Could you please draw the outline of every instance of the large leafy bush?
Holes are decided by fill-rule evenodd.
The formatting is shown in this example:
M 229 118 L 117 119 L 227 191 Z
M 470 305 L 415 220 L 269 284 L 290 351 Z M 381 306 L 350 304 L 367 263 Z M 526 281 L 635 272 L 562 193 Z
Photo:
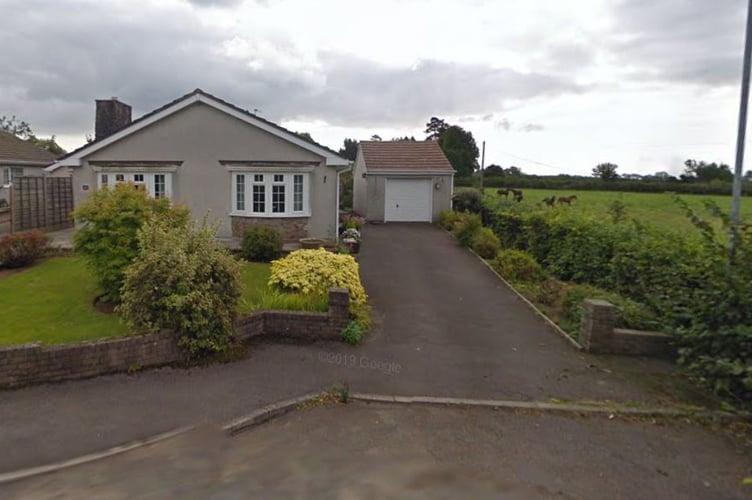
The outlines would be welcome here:
M 144 190 L 137 189 L 132 183 L 122 183 L 111 189 L 101 189 L 95 192 L 73 212 L 73 216 L 84 225 L 74 235 L 75 250 L 83 255 L 109 301 L 119 302 L 125 270 L 134 260 L 139 251 L 138 242 L 138 232 L 145 222 L 153 218 L 163 219 L 168 226 L 183 227 L 188 219 L 188 211 L 181 207 L 172 207 L 168 199 L 151 199 Z
M 356 306 L 365 304 L 367 297 L 360 280 L 358 264 L 352 256 L 343 254 L 335 254 L 323 249 L 312 250 L 304 249 L 292 252 L 285 257 L 272 262 L 269 286 L 284 292 L 293 292 L 305 294 L 326 295 L 330 287 L 337 287 L 347 289 L 350 295 L 351 305 Z
M 138 234 L 139 250 L 138 257 L 126 271 L 119 311 L 124 321 L 134 330 L 150 332 L 167 329 L 179 332 L 181 346 L 192 356 L 221 351 L 228 346 L 233 334 L 233 321 L 242 289 L 239 263 L 223 248 L 216 244 L 216 226 L 210 226 L 205 222 L 199 227 L 188 225 L 176 226 L 159 219 L 152 219 L 144 224 Z
M 240 254 L 245 259 L 251 261 L 268 262 L 274 259 L 281 253 L 283 245 L 282 235 L 274 228 L 262 225 L 255 225 L 244 230 Z
M 479 213 L 483 210 L 482 195 L 479 189 L 466 189 L 461 191 L 460 191 L 452 197 L 453 205 L 453 210 L 461 212 Z
M 15 268 L 27 266 L 32 264 L 39 258 L 43 256 L 49 242 L 49 237 L 40 231 L 28 231 L 28 232 L 9 234 L 0 238 L 0 267 Z

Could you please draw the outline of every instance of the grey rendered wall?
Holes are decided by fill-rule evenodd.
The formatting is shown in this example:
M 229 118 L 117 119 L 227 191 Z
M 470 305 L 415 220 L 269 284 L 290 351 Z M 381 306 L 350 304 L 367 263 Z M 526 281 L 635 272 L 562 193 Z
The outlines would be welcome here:
M 96 176 L 88 161 L 184 161 L 173 176 L 172 198 L 175 203 L 187 205 L 195 219 L 200 219 L 210 210 L 210 218 L 221 221 L 220 237 L 231 237 L 231 230 L 229 213 L 231 209 L 231 173 L 218 161 L 319 161 L 319 165 L 310 175 L 310 202 L 312 215 L 308 227 L 309 236 L 323 238 L 336 231 L 336 170 L 326 166 L 323 158 L 276 136 L 254 127 L 202 103 L 196 103 L 119 141 L 88 156 L 83 166 L 74 169 L 74 202 L 77 207 L 91 192 L 82 191 L 81 186 L 87 183 L 93 190 L 96 185 Z

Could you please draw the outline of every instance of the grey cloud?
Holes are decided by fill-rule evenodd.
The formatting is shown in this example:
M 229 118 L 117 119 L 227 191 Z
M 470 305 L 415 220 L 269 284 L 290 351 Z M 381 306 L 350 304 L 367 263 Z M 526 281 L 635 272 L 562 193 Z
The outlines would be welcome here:
M 697 1 L 693 0 L 623 0 L 614 10 L 614 17 L 617 28 L 608 41 L 608 45 L 618 64 L 635 67 L 633 78 L 641 79 L 684 82 L 711 85 L 738 84 L 741 71 L 745 10 L 745 2 L 738 0 Z
M 493 124 L 498 128 L 500 128 L 506 131 L 510 130 L 512 126 L 512 123 L 506 118 L 504 118 L 494 123 L 496 124 Z
M 579 43 L 560 43 L 548 45 L 544 50 L 544 55 L 538 58 L 539 63 L 548 70 L 558 73 L 565 73 L 571 74 L 595 64 L 597 49 L 593 44 L 589 46 Z
M 230 7 L 241 4 L 245 0 L 185 0 L 190 4 L 200 7 Z M 257 3 L 265 3 L 263 0 Z
M 385 66 L 361 58 L 335 53 L 320 53 L 315 65 L 303 71 L 298 67 L 265 64 L 259 69 L 247 60 L 228 56 L 221 50 L 229 34 L 202 26 L 197 12 L 183 4 L 159 7 L 147 6 L 125 11 L 95 2 L 44 2 L 40 0 L 4 1 L 0 31 L 0 114 L 15 114 L 30 122 L 39 134 L 82 134 L 92 129 L 94 98 L 116 96 L 133 105 L 135 117 L 198 87 L 247 109 L 259 108 L 270 120 L 317 119 L 341 126 L 397 126 L 421 124 L 430 116 L 487 115 L 502 108 L 507 99 L 516 101 L 584 90 L 566 78 L 465 64 L 427 60 L 410 67 Z M 296 61 L 295 46 L 267 39 L 278 53 Z
M 519 131 L 526 132 L 536 132 L 541 131 L 545 129 L 544 125 L 537 123 L 525 123 L 518 128 Z

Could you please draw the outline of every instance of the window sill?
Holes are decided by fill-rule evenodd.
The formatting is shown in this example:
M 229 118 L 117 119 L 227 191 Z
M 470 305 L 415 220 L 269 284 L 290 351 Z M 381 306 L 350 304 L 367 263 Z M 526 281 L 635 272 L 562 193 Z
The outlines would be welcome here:
M 270 219 L 281 218 L 295 218 L 310 217 L 312 213 L 306 212 L 287 214 L 254 214 L 243 212 L 230 212 L 229 215 L 233 217 L 258 218 L 266 218 Z

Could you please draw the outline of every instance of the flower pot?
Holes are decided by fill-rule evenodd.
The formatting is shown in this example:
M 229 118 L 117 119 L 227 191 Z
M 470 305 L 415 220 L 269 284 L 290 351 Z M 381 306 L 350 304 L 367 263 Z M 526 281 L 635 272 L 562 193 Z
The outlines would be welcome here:
M 322 247 L 324 242 L 322 239 L 316 238 L 304 238 L 299 240 L 300 245 L 304 249 L 317 249 Z
M 350 254 L 355 254 L 359 253 L 360 243 L 361 242 L 354 241 L 352 242 L 345 242 L 346 245 Z

